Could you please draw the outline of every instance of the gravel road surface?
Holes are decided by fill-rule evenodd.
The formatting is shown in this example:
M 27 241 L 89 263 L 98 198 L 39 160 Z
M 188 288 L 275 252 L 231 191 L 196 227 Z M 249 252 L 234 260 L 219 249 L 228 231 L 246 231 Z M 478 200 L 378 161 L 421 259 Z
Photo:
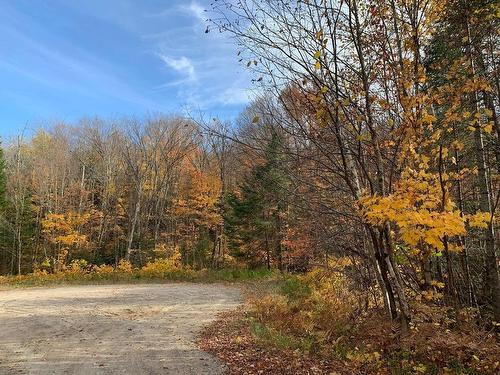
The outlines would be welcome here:
M 242 301 L 238 289 L 217 284 L 204 284 L 175 283 L 171 284 L 75 286 L 23 289 L 0 291 L 0 374 L 19 374 L 48 375 L 71 374 L 86 375 L 109 374 L 153 375 L 160 374 L 222 374 L 225 368 L 215 358 L 197 349 L 194 343 L 197 334 L 202 327 L 212 321 L 218 312 L 235 307 Z

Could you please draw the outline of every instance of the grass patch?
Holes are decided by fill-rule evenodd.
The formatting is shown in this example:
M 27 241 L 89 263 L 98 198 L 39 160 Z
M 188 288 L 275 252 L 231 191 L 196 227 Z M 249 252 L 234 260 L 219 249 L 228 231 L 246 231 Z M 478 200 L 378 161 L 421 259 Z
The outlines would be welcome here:
M 253 336 L 258 340 L 268 345 L 282 349 L 294 349 L 298 347 L 297 340 L 296 340 L 290 336 L 276 330 L 272 329 L 261 323 L 254 321 L 250 322 L 250 330 Z
M 297 276 L 290 276 L 282 281 L 280 288 L 280 292 L 285 296 L 291 301 L 298 301 L 302 300 L 306 298 L 310 295 L 311 291 L 310 285 L 306 283 Z

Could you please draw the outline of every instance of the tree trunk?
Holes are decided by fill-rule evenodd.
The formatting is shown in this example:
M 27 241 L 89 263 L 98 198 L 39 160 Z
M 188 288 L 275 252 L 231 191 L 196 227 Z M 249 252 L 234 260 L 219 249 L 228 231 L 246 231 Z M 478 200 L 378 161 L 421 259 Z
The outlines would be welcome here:
M 130 259 L 131 252 L 134 236 L 135 230 L 137 223 L 140 211 L 141 197 L 141 189 L 139 189 L 138 194 L 137 200 L 135 206 L 133 217 L 130 230 L 128 239 L 126 252 L 125 259 L 129 261 Z
M 500 281 L 498 264 L 499 258 L 496 251 L 495 236 L 492 220 L 490 220 L 486 228 L 482 230 L 483 237 L 485 242 L 487 277 L 487 289 L 489 292 L 489 301 L 492 307 L 495 320 L 500 322 Z M 476 166 L 478 171 L 477 178 L 477 185 L 479 192 L 479 204 L 480 210 L 493 216 L 491 197 L 489 186 L 489 180 L 487 172 L 486 161 L 483 138 L 481 126 L 479 122 L 475 122 L 474 127 L 474 150 L 476 162 Z M 475 62 L 472 49 L 470 27 L 467 17 L 465 18 L 469 43 L 467 45 L 467 53 L 471 66 L 473 76 L 476 76 Z M 478 113 L 480 113 L 479 97 L 476 91 L 472 96 L 474 110 Z
M 487 275 L 488 276 L 487 283 L 488 289 L 490 293 L 489 297 L 491 305 L 493 309 L 494 316 L 496 321 L 500 321 L 500 282 L 498 264 L 498 256 L 496 251 L 494 230 L 491 219 L 486 227 L 482 230 L 485 243 Z M 484 151 L 482 132 L 479 124 L 476 124 L 474 134 L 476 163 L 478 171 L 477 180 L 478 178 L 479 200 L 479 206 L 481 211 L 492 214 L 491 197 L 489 189 L 488 179 Z

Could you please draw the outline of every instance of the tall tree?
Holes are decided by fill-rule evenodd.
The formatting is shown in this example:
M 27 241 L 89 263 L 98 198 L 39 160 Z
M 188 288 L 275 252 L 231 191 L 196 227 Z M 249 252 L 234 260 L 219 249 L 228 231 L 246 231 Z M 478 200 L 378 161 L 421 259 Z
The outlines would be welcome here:
M 285 162 L 282 146 L 282 141 L 276 133 L 272 133 L 268 144 L 263 155 L 263 160 L 253 167 L 237 193 L 230 195 L 228 199 L 229 209 L 226 219 L 231 245 L 237 256 L 242 256 L 253 262 L 264 261 L 268 268 L 272 267 L 271 262 L 276 264 L 279 269 L 283 269 L 283 244 L 288 202 L 287 195 L 288 181 L 283 169 Z

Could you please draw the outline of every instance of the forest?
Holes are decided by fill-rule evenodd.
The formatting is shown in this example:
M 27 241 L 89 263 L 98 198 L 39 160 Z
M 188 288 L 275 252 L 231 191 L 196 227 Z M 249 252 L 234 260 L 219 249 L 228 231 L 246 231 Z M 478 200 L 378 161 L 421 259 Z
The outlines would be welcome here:
M 152 114 L 145 117 L 113 119 L 90 117 L 71 124 L 56 123 L 29 136 L 21 135 L 3 141 L 0 157 L 0 272 L 6 279 L 24 275 L 57 274 L 73 267 L 88 273 L 101 266 L 141 268 L 164 264 L 194 271 L 235 269 L 268 270 L 288 279 L 281 286 L 284 296 L 268 295 L 253 300 L 253 334 L 274 341 L 287 335 L 286 347 L 305 347 L 308 352 L 339 346 L 352 328 L 376 322 L 401 338 L 418 336 L 418 323 L 429 324 L 425 344 L 464 353 L 460 372 L 447 362 L 446 356 L 425 354 L 426 360 L 455 373 L 495 373 L 498 369 L 498 333 L 500 325 L 499 229 L 500 177 L 500 4 L 494 0 L 247 0 L 235 1 L 215 0 L 208 12 L 208 32 L 228 35 L 236 42 L 235 58 L 252 73 L 258 96 L 233 122 L 202 114 Z M 384 353 L 353 357 L 348 350 L 347 358 L 361 364 L 356 373 L 369 373 Z M 459 336 L 458 343 L 430 343 L 429 336 L 444 331 Z M 407 373 L 434 373 L 429 366 L 414 362 Z

